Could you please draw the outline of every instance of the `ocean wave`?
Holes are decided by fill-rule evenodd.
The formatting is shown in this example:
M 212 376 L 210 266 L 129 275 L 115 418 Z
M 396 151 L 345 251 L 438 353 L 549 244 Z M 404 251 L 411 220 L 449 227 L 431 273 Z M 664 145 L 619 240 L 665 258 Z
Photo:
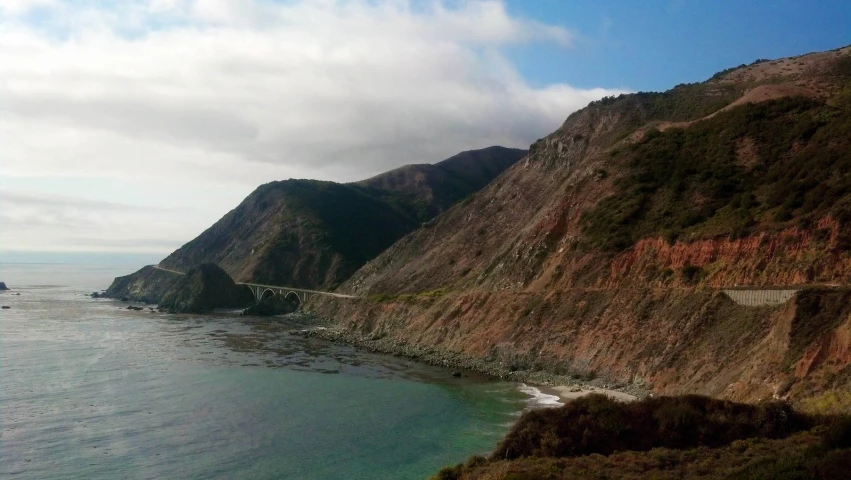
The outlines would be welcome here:
M 527 404 L 530 408 L 550 408 L 563 406 L 564 404 L 557 395 L 547 394 L 535 387 L 526 385 L 521 383 L 518 387 L 519 391 L 530 396 L 530 398 L 526 400 Z

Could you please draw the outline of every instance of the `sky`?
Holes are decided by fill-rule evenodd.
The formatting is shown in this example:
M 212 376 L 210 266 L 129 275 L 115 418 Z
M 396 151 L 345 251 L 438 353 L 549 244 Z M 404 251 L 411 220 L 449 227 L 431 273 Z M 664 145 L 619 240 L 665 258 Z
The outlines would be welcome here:
M 500 145 L 523 148 L 556 129 L 570 113 L 603 96 L 643 90 L 663 91 L 679 83 L 702 81 L 718 70 L 759 59 L 788 56 L 851 45 L 851 6 L 845 1 L 722 1 L 391 0 L 0 0 L 0 261 L 6 256 L 64 258 L 100 253 L 163 256 L 206 229 L 262 183 L 289 178 L 354 181 L 409 163 L 434 163 L 464 150 Z

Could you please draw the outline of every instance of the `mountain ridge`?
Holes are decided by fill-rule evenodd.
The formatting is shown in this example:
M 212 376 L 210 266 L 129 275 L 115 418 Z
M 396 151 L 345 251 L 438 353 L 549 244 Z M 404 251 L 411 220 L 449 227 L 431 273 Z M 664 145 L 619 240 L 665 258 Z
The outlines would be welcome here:
M 500 362 L 520 368 L 602 375 L 616 382 L 638 382 L 662 394 L 690 392 L 750 401 L 776 396 L 800 400 L 837 388 L 851 388 L 851 337 L 843 333 L 851 324 L 841 303 L 845 290 L 812 288 L 779 307 L 750 307 L 734 304 L 718 286 L 851 283 L 846 204 L 851 198 L 851 188 L 845 184 L 851 161 L 847 142 L 851 135 L 851 46 L 835 50 L 741 66 L 697 84 L 679 85 L 667 92 L 634 94 L 602 99 L 571 115 L 557 131 L 531 145 L 530 154 L 474 195 L 403 238 L 353 274 L 339 289 L 368 299 L 355 304 L 320 298 L 309 307 L 319 315 L 340 319 L 339 330 Z M 825 318 L 814 334 L 798 328 L 810 316 Z
M 525 150 L 494 146 L 460 153 L 435 165 L 402 167 L 361 182 L 343 183 L 298 179 L 270 182 L 260 186 L 236 207 L 198 236 L 163 259 L 160 266 L 183 272 L 203 263 L 218 263 L 234 280 L 325 290 L 332 289 L 360 266 L 401 237 L 471 193 L 525 155 Z M 135 274 L 117 279 L 109 290 L 112 296 L 143 299 L 156 302 L 173 279 L 144 269 Z M 416 179 L 405 173 L 412 170 L 418 172 Z M 441 184 L 447 177 L 455 180 L 450 184 Z

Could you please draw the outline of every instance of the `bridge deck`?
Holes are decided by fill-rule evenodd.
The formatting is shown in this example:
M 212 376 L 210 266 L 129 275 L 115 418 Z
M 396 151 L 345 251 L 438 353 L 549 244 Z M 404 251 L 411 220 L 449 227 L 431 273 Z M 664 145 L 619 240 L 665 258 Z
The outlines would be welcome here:
M 283 286 L 259 284 L 246 282 L 234 282 L 238 285 L 243 285 L 251 287 L 255 287 L 290 291 L 322 295 L 330 296 L 338 298 L 349 298 L 351 299 L 358 298 L 357 296 L 321 291 Z M 158 265 L 151 265 L 153 268 L 179 275 L 185 275 L 185 272 L 178 271 L 161 267 Z
M 263 288 L 283 290 L 306 293 L 316 294 L 330 296 L 340 298 L 359 298 L 356 296 L 336 293 L 330 292 L 305 289 L 282 286 L 259 284 L 243 282 L 236 282 L 237 285 L 246 285 L 246 286 Z

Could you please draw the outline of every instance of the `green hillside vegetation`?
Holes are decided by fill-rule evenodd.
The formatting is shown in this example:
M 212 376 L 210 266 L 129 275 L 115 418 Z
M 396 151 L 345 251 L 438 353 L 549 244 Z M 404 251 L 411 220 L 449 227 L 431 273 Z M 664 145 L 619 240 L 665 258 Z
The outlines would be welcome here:
M 293 179 L 268 183 L 260 186 L 234 209 L 205 231 L 163 260 L 161 266 L 183 272 L 201 263 L 216 263 L 237 280 L 308 288 L 331 289 L 347 278 L 357 269 L 403 236 L 482 187 L 525 155 L 526 151 L 501 147 L 490 147 L 485 149 L 464 152 L 434 165 L 408 165 L 361 182 L 344 184 L 325 181 Z
M 656 120 L 673 122 L 693 120 L 707 116 L 723 108 L 742 95 L 746 88 L 741 85 L 722 84 L 703 82 L 701 83 L 681 84 L 666 92 L 638 92 L 634 94 L 623 94 L 616 97 L 606 97 L 589 105 L 591 107 L 605 107 L 618 111 L 624 118 L 611 141 L 618 141 L 650 121 Z
M 281 229 L 272 242 L 268 243 L 262 253 L 256 272 L 256 279 L 273 284 L 287 284 L 300 283 L 298 277 L 291 275 L 299 269 L 287 270 L 281 269 L 280 264 L 297 263 L 303 247 L 300 243 L 304 237 L 311 239 L 315 253 L 323 254 L 322 250 L 339 253 L 345 260 L 344 268 L 352 271 L 382 251 L 403 235 L 419 225 L 417 221 L 387 203 L 369 195 L 356 186 L 311 180 L 290 180 L 263 185 L 255 194 L 274 205 L 285 205 L 287 213 L 277 220 L 299 227 Z M 330 268 L 330 254 L 325 257 Z
M 524 414 L 489 458 L 473 457 L 464 464 L 444 469 L 433 478 L 444 480 L 487 478 L 536 479 L 592 478 L 840 478 L 851 461 L 851 417 L 806 415 L 795 411 L 785 403 L 749 405 L 697 396 L 661 397 L 630 403 L 622 403 L 601 395 L 591 395 L 556 409 L 535 410 Z
M 503 171 L 525 155 L 527 150 L 515 149 L 495 146 L 478 150 L 466 151 L 435 164 L 408 165 L 350 185 L 360 187 L 368 194 L 380 199 L 420 223 L 426 222 L 473 192 L 480 190 Z
M 757 104 L 745 104 L 684 128 L 672 128 L 663 132 L 652 130 L 640 141 L 611 153 L 626 171 L 616 182 L 617 193 L 605 199 L 583 218 L 587 236 L 594 244 L 609 250 L 623 250 L 641 238 L 663 235 L 671 241 L 684 234 L 690 239 L 728 234 L 735 239 L 759 229 L 762 223 L 782 227 L 795 223 L 806 224 L 824 215 L 831 215 L 844 222 L 851 220 L 851 126 L 851 86 L 833 102 L 827 104 L 803 97 L 785 98 Z M 741 158 L 744 141 L 753 142 L 752 158 Z

